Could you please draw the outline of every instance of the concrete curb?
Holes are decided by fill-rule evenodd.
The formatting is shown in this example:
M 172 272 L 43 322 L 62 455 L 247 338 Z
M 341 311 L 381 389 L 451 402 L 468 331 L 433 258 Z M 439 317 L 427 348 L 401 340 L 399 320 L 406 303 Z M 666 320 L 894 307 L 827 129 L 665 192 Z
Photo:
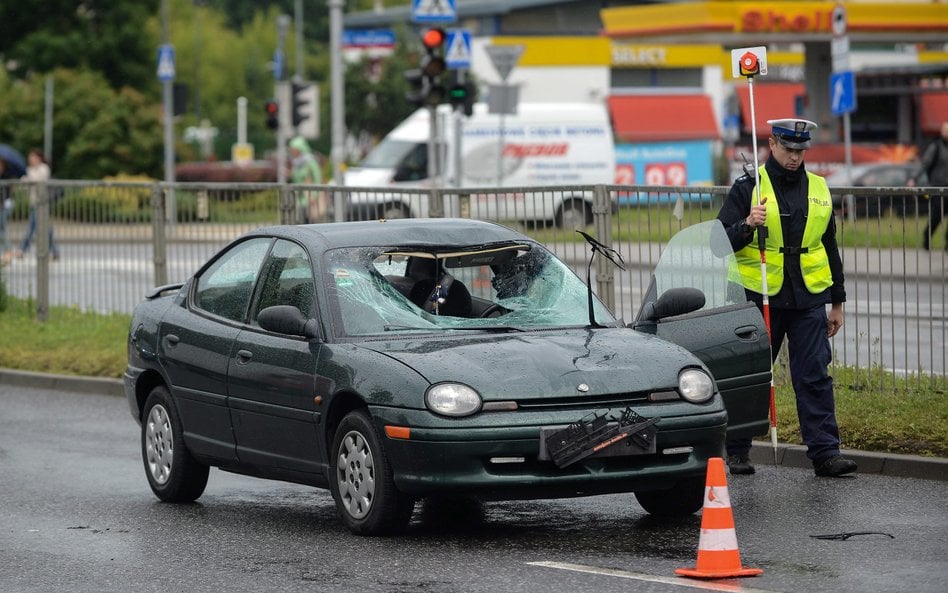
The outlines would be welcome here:
M 124 397 L 124 388 L 122 379 L 115 379 L 31 372 L 0 368 L 0 384 L 11 385 L 15 386 L 99 394 Z
M 948 481 L 948 459 L 943 458 L 858 451 L 854 450 L 842 450 L 843 455 L 854 460 L 859 466 L 858 473 Z M 124 387 L 122 379 L 113 379 L 31 372 L 0 368 L 0 385 L 4 385 L 99 394 L 113 396 L 124 397 Z M 806 454 L 806 446 L 777 443 L 777 465 L 811 469 L 812 465 Z M 769 465 L 773 463 L 773 448 L 769 442 L 755 441 L 752 446 L 751 459 L 756 465 Z
M 858 463 L 858 473 L 948 481 L 948 459 L 937 457 L 871 452 L 843 449 L 840 454 Z M 777 443 L 777 465 L 812 469 L 812 463 L 806 455 L 807 447 L 800 445 Z M 768 442 L 754 441 L 750 455 L 751 459 L 756 465 L 773 465 L 773 446 Z

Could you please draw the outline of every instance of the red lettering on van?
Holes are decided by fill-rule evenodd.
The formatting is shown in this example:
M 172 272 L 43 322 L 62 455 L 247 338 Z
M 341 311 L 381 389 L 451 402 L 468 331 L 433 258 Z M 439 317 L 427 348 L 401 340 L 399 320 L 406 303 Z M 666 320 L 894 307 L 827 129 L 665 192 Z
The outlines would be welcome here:
M 538 156 L 565 156 L 568 152 L 569 145 L 565 143 L 539 144 L 529 144 L 509 143 L 504 146 L 503 154 L 505 158 L 524 158 Z

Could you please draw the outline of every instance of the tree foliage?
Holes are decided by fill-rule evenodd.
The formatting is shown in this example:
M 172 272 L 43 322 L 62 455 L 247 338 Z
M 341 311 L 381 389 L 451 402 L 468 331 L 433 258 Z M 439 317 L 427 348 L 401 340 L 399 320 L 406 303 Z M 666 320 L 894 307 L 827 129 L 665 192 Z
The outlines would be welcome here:
M 388 58 L 378 62 L 366 59 L 347 68 L 345 96 L 347 128 L 352 131 L 364 133 L 376 140 L 418 108 L 406 101 L 405 95 L 408 90 L 408 84 L 404 76 L 404 70 L 417 67 L 422 50 L 420 42 L 415 35 L 402 27 L 396 31 L 397 42 L 393 54 Z
M 114 90 L 101 73 L 59 69 L 52 73 L 54 93 L 53 152 L 50 156 L 55 176 L 61 178 L 85 178 L 126 173 L 159 176 L 161 171 L 162 147 L 161 123 L 159 106 L 140 92 L 130 87 Z M 26 79 L 18 80 L 0 76 L 0 138 L 25 152 L 32 147 L 42 147 L 46 75 L 30 75 Z
M 141 28 L 149 17 L 157 15 L 159 0 L 12 0 L 0 16 L 0 56 L 14 76 L 21 78 L 31 73 L 46 73 L 57 67 L 99 71 L 114 89 L 129 86 L 142 89 L 155 86 L 155 58 L 158 39 Z
M 231 144 L 237 140 L 237 99 L 247 98 L 247 136 L 262 159 L 275 149 L 275 134 L 265 126 L 264 104 L 275 95 L 272 61 L 277 45 L 277 21 L 281 13 L 292 16 L 296 0 L 167 0 L 167 27 L 161 22 L 161 0 L 18 0 L 16 10 L 0 10 L 0 86 L 0 142 L 11 144 L 25 153 L 30 147 L 43 145 L 44 83 L 48 74 L 54 79 L 53 172 L 59 178 L 99 178 L 116 174 L 145 175 L 160 178 L 163 174 L 162 86 L 156 75 L 157 49 L 166 30 L 175 49 L 176 83 L 187 86 L 186 111 L 174 120 L 177 161 L 195 159 L 198 147 L 183 142 L 185 129 L 206 121 L 218 130 L 215 146 L 216 157 L 228 160 Z M 373 63 L 366 61 L 349 67 L 346 76 L 347 132 L 378 138 L 414 110 L 404 99 L 405 83 L 402 72 L 417 63 L 414 34 L 401 30 L 395 55 L 390 60 Z M 302 79 L 319 83 L 321 136 L 313 145 L 326 155 L 331 147 L 329 13 L 325 0 L 304 3 L 305 58 Z M 294 26 L 289 27 L 284 48 L 286 75 L 295 75 L 297 45 Z M 350 12 L 375 8 L 376 0 L 345 0 L 343 9 Z M 405 5 L 409 0 L 387 0 L 385 6 Z

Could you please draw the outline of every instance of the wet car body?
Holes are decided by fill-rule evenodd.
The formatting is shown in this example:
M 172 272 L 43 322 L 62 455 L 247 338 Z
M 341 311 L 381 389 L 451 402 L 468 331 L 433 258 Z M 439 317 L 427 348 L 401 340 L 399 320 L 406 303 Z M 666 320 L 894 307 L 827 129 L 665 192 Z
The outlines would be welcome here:
M 826 177 L 828 187 L 907 187 L 917 168 L 914 163 L 873 163 L 854 165 L 849 173 L 844 168 Z M 844 214 L 848 214 L 848 209 L 852 204 L 855 216 L 875 218 L 891 210 L 900 217 L 926 214 L 928 210 L 928 200 L 914 196 L 896 195 L 834 195 L 834 209 Z M 924 174 L 917 184 L 923 186 L 928 182 Z
M 641 313 L 632 328 L 615 319 L 564 264 L 529 237 L 492 223 L 444 218 L 263 228 L 237 239 L 182 285 L 156 289 L 135 311 L 130 331 L 126 392 L 132 415 L 143 426 L 143 458 L 150 485 L 159 498 L 170 501 L 194 500 L 203 492 L 208 467 L 332 489 L 342 521 L 356 534 L 397 532 L 407 524 L 415 499 L 451 493 L 496 499 L 561 497 L 613 492 L 634 492 L 644 508 L 658 514 L 686 514 L 700 509 L 706 460 L 722 454 L 725 433 L 765 433 L 770 374 L 769 353 L 760 312 L 750 303 L 672 306 L 662 315 Z M 622 439 L 567 467 L 553 462 L 544 438 L 583 419 L 607 417 L 611 425 L 623 409 L 655 424 L 654 441 L 643 447 Z M 681 396 L 683 378 L 714 374 L 710 396 L 696 403 Z M 654 281 L 643 310 L 654 311 L 663 291 L 674 297 L 675 290 Z

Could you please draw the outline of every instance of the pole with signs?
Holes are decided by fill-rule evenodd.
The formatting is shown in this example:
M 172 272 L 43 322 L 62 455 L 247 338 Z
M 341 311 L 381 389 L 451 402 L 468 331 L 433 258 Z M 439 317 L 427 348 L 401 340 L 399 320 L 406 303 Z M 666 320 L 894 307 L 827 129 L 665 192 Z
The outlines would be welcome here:
M 831 109 L 834 115 L 843 117 L 845 162 L 847 185 L 852 185 L 851 113 L 856 107 L 856 88 L 854 74 L 850 67 L 849 40 L 847 33 L 847 16 L 845 6 L 839 2 L 834 8 L 832 15 L 832 24 L 833 38 L 831 44 L 832 67 L 833 73 L 830 80 L 830 101 Z M 849 219 L 854 220 L 855 210 L 852 196 L 847 196 Z
M 173 120 L 174 114 L 173 81 L 175 77 L 175 67 L 174 48 L 168 41 L 169 37 L 168 26 L 168 0 L 162 0 L 161 10 L 162 44 L 159 48 L 157 75 L 162 84 L 162 96 L 164 127 L 164 142 L 165 182 L 170 185 L 175 179 L 174 168 L 175 154 Z M 166 217 L 169 224 L 174 225 L 176 221 L 176 202 L 173 187 L 168 186 L 166 196 Z
M 524 45 L 490 45 L 485 48 L 487 53 L 491 60 L 494 67 L 502 81 L 502 85 L 491 85 L 489 104 L 489 113 L 497 113 L 500 117 L 499 142 L 497 160 L 497 186 L 502 185 L 504 148 L 505 147 L 504 130 L 505 123 L 504 116 L 508 114 L 516 114 L 518 99 L 517 88 L 507 84 L 508 77 L 520 58 L 524 50 Z
M 287 140 L 283 123 L 289 108 L 288 102 L 286 99 L 287 91 L 283 73 L 283 66 L 284 46 L 288 29 L 291 19 L 286 15 L 281 14 L 277 19 L 278 35 L 278 43 L 274 60 L 275 96 L 278 103 L 278 113 L 281 121 L 277 128 L 277 182 L 281 184 L 286 183 L 286 146 Z
M 330 13 L 330 65 L 331 121 L 331 155 L 333 175 L 333 179 L 336 185 L 343 186 L 344 182 L 343 165 L 345 153 L 344 145 L 345 137 L 345 94 L 344 67 L 342 57 L 343 17 L 343 0 L 326 0 Z M 334 192 L 333 199 L 334 219 L 337 223 L 345 220 L 345 197 L 343 192 Z

